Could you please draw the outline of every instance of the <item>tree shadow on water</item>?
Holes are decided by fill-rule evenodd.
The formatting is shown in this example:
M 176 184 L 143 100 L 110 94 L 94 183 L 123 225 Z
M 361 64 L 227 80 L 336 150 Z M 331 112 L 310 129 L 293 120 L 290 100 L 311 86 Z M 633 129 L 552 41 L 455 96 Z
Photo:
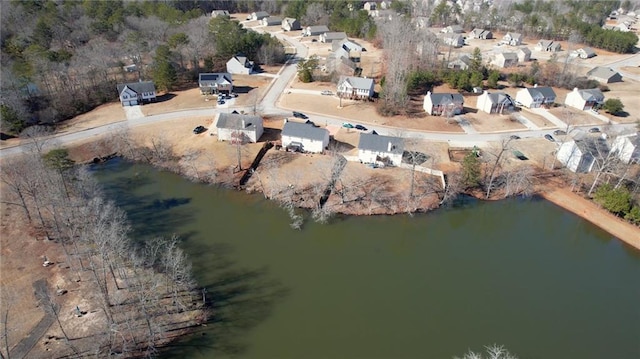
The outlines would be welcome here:
M 197 271 L 205 274 L 207 278 L 201 280 L 200 284 L 206 289 L 205 293 L 207 302 L 212 314 L 209 322 L 196 333 L 184 340 L 172 344 L 163 357 L 190 357 L 196 353 L 206 353 L 210 356 L 217 355 L 235 356 L 244 354 L 248 350 L 249 344 L 246 339 L 248 332 L 270 316 L 276 303 L 280 302 L 288 295 L 289 291 L 281 282 L 271 277 L 267 267 L 255 269 L 243 268 L 230 258 L 232 250 L 230 246 L 225 244 L 216 244 L 212 250 L 211 245 L 196 251 L 191 248 L 189 252 L 201 253 L 210 258 L 204 262 L 202 258 L 195 258 L 190 254 L 193 260 L 198 262 Z

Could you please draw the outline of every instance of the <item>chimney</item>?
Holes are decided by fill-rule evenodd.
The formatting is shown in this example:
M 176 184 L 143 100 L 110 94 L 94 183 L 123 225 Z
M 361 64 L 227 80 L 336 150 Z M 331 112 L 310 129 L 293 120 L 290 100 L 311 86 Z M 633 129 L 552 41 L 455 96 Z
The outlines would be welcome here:
M 392 152 L 391 151 L 393 147 L 392 143 L 390 140 L 388 143 L 388 152 Z
M 243 130 L 245 128 L 246 128 L 245 120 L 243 119 L 241 123 L 242 125 Z

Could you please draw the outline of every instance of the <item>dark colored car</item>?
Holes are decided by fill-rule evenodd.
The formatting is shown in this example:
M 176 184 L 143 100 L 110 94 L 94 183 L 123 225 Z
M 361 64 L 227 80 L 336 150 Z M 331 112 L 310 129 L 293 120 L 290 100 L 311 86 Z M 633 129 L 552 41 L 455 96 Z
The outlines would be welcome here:
M 225 104 L 225 101 L 221 98 L 219 98 L 217 102 L 219 105 Z
M 366 131 L 367 131 L 367 128 L 362 125 L 358 124 L 356 124 L 355 127 L 357 130 Z
M 596 127 L 592 128 L 590 128 L 589 131 L 591 133 L 599 133 L 600 131 L 600 129 Z
M 555 142 L 555 140 L 551 135 L 547 134 L 543 137 L 546 139 L 552 142 Z
M 510 138 L 512 140 L 516 140 L 520 139 L 520 136 L 516 135 L 511 135 Z
M 206 128 L 205 127 L 200 125 L 201 126 L 198 126 L 193 129 L 193 133 L 195 134 L 199 134 L 205 132 L 206 130 Z
M 552 133 L 557 136 L 562 135 L 566 135 L 566 132 L 562 130 L 556 130 Z
M 294 111 L 293 112 L 293 116 L 297 118 L 305 119 L 309 119 L 307 118 L 309 117 L 304 114 L 300 112 Z

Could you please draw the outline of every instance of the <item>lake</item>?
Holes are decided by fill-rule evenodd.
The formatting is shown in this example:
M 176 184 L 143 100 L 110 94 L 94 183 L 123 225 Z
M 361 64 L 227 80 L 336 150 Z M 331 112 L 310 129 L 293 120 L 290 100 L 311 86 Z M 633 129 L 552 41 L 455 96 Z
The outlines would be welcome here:
M 194 275 L 214 306 L 214 317 L 204 330 L 178 343 L 163 356 L 169 358 L 448 358 L 498 342 L 520 358 L 640 358 L 640 253 L 582 219 L 546 201 L 537 199 L 490 202 L 467 201 L 466 205 L 413 216 L 340 217 L 323 226 L 307 220 L 302 231 L 290 229 L 288 215 L 275 204 L 254 195 L 189 182 L 176 175 L 157 171 L 150 167 L 115 160 L 93 167 L 108 196 L 124 209 L 132 223 L 136 240 L 178 234 L 193 264 Z

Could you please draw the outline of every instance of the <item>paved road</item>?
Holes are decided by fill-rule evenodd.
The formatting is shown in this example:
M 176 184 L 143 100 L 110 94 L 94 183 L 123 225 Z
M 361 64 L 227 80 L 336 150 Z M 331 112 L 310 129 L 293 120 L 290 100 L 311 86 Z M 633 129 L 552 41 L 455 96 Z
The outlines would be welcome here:
M 24 337 L 15 347 L 11 349 L 9 357 L 12 358 L 16 358 L 20 359 L 25 358 L 54 322 L 55 318 L 53 314 L 45 310 L 45 315 L 35 327 L 31 331 L 28 336 Z M 41 279 L 33 283 L 33 288 L 36 293 L 45 293 L 48 291 L 46 280 Z M 45 304 L 41 303 L 38 306 L 44 307 Z

